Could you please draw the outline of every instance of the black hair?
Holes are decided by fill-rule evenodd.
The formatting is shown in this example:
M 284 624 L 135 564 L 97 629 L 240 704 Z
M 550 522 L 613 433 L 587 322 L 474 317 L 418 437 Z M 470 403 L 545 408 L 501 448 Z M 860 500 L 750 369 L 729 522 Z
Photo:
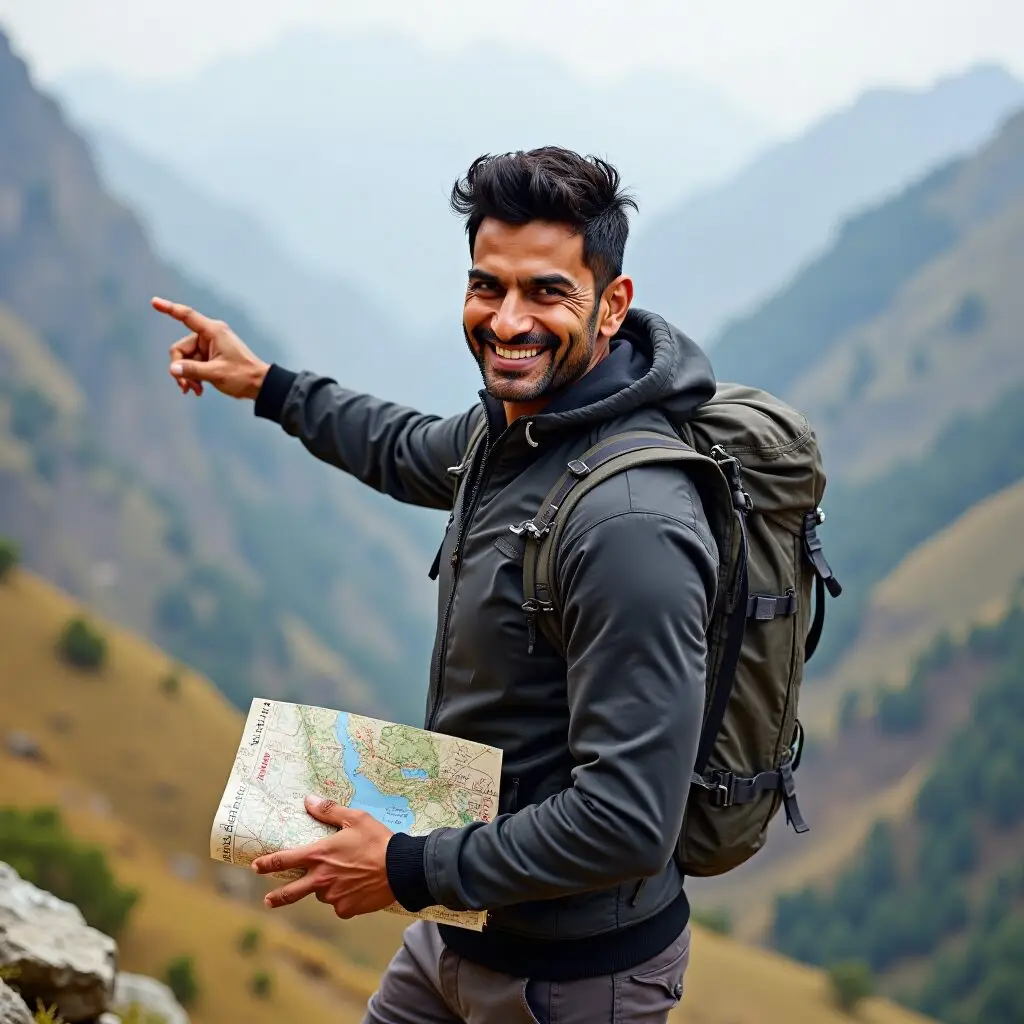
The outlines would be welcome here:
M 629 228 L 626 207 L 638 208 L 635 199 L 620 188 L 620 174 L 612 164 L 593 156 L 584 156 L 564 148 L 551 146 L 496 155 L 485 154 L 474 160 L 464 178 L 455 182 L 450 199 L 452 211 L 465 218 L 471 255 L 480 223 L 488 217 L 516 226 L 539 220 L 568 225 L 583 236 L 583 261 L 594 275 L 598 295 L 621 273 Z

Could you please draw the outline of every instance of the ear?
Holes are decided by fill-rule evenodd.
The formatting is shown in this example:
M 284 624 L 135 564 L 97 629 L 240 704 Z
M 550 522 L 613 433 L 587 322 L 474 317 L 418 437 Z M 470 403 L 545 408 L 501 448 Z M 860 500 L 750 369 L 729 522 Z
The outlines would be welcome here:
M 619 330 L 631 304 L 634 293 L 634 287 L 631 278 L 625 275 L 621 275 L 607 285 L 601 300 L 601 316 L 598 328 L 598 335 L 609 341 Z

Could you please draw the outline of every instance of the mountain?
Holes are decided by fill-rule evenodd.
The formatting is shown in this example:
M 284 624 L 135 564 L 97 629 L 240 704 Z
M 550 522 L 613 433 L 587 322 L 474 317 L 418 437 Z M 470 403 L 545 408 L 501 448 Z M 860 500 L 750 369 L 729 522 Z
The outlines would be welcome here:
M 576 77 L 554 59 L 488 42 L 453 53 L 434 53 L 398 36 L 300 30 L 284 35 L 257 52 L 224 59 L 178 82 L 132 83 L 98 72 L 78 73 L 55 85 L 76 122 L 88 130 L 107 128 L 212 196 L 255 213 L 307 262 L 358 284 L 415 334 L 432 334 L 434 325 L 459 307 L 467 266 L 465 235 L 446 204 L 451 184 L 480 153 L 549 144 L 576 147 L 612 159 L 639 196 L 645 215 L 741 166 L 771 134 L 765 126 L 715 92 L 683 76 L 645 70 L 596 84 Z
M 34 88 L 26 68 L 0 37 L 0 362 L 0 530 L 20 541 L 28 564 L 212 676 L 233 700 L 244 705 L 254 691 L 289 694 L 420 720 L 433 615 L 426 522 L 312 459 L 280 431 L 255 419 L 250 408 L 213 394 L 198 400 L 182 397 L 166 374 L 166 349 L 181 331 L 148 308 L 152 294 L 171 295 L 227 320 L 266 358 L 290 362 L 289 354 L 257 329 L 239 309 L 156 259 L 136 216 L 105 194 L 85 143 L 68 126 L 57 103 Z
M 835 877 L 807 882 L 776 900 L 770 932 L 776 948 L 815 965 L 855 957 L 881 976 L 883 990 L 949 1024 L 1007 1024 L 1024 1014 L 1024 985 L 1020 969 L 1024 941 L 1024 797 L 1016 783 L 1024 763 L 1024 587 L 1016 602 L 997 624 L 975 629 L 958 645 L 942 637 L 905 689 L 882 692 L 866 722 L 850 714 L 847 732 L 820 761 L 811 784 L 841 806 L 845 795 L 826 765 L 838 765 L 841 758 L 870 759 L 873 773 L 894 776 L 918 759 L 906 799 L 875 819 L 864 841 Z
M 477 365 L 466 355 L 458 322 L 451 331 L 435 330 L 436 344 L 398 324 L 391 311 L 348 282 L 310 267 L 289 251 L 287 243 L 247 210 L 214 198 L 147 155 L 113 131 L 98 129 L 85 132 L 107 190 L 139 213 L 158 254 L 190 275 L 209 282 L 228 299 L 246 309 L 257 323 L 285 342 L 299 365 L 335 374 L 349 387 L 373 393 L 382 392 L 394 400 L 443 415 L 463 410 L 480 386 Z M 445 373 L 437 372 L 438 351 L 445 355 Z
M 819 122 L 798 137 L 772 145 L 726 181 L 698 192 L 639 231 L 627 260 L 637 283 L 637 302 L 668 317 L 703 344 L 714 344 L 725 325 L 769 297 L 831 242 L 837 224 L 866 205 L 876 203 L 942 161 L 977 148 L 1012 110 L 1024 104 L 1024 84 L 999 67 L 982 67 L 943 79 L 927 90 L 876 89 Z
M 1017 454 L 1024 432 L 1024 354 L 1018 328 L 1024 311 L 1019 283 L 1024 272 L 1024 115 L 1012 115 L 976 153 L 949 161 L 893 196 L 845 223 L 832 246 L 748 317 L 733 323 L 721 336 L 712 357 L 720 379 L 738 378 L 779 393 L 807 413 L 820 440 L 829 483 L 824 504 L 829 517 L 823 533 L 833 567 L 847 589 L 831 608 L 822 646 L 808 670 L 820 678 L 858 638 L 870 589 L 915 548 L 977 503 L 1018 480 L 1023 470 Z
M 386 913 L 341 922 L 313 899 L 272 913 L 261 906 L 265 881 L 209 859 L 209 826 L 242 729 L 242 716 L 201 675 L 182 671 L 175 691 L 163 684 L 174 659 L 148 642 L 121 629 L 28 571 L 14 570 L 0 584 L 0 775 L 0 810 L 55 808 L 75 842 L 99 848 L 119 885 L 137 890 L 139 897 L 119 938 L 119 969 L 161 977 L 172 959 L 191 956 L 200 994 L 189 1010 L 193 1024 L 298 1020 L 313 1024 L 356 1024 L 365 1001 L 398 944 L 404 921 Z M 823 973 L 764 950 L 748 948 L 696 925 L 684 1002 L 671 1018 L 674 1024 L 754 1024 L 783 1019 L 794 1024 L 839 1024 L 849 1019 L 831 1004 Z M 97 672 L 81 672 L 55 656 L 53 646 L 70 618 L 86 615 L 107 641 L 107 663 Z M 874 997 L 861 1004 L 862 1019 L 877 1024 L 927 1024 L 926 1019 Z M 260 996 L 253 985 L 260 972 L 270 976 L 270 996 Z M 257 933 L 249 948 L 241 940 Z

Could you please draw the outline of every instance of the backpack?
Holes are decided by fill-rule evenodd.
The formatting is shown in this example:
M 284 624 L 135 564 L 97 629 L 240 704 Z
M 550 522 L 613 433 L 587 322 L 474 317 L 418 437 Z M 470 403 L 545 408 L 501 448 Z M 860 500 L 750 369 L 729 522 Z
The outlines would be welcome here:
M 705 706 L 698 750 L 675 856 L 684 875 L 699 877 L 720 875 L 744 863 L 764 845 L 768 826 L 782 806 L 796 833 L 809 831 L 796 802 L 793 773 L 799 765 L 804 737 L 796 712 L 804 668 L 819 642 L 824 621 L 826 591 L 835 598 L 842 590 L 824 557 L 818 531 L 825 480 L 817 439 L 806 417 L 774 396 L 754 387 L 720 383 L 714 396 L 669 432 L 632 431 L 606 437 L 568 464 L 533 519 L 509 528 L 527 541 L 522 572 L 530 652 L 534 647 L 538 625 L 556 651 L 563 654 L 555 567 L 558 545 L 566 520 L 588 491 L 615 473 L 653 462 L 676 462 L 693 477 L 720 552 L 718 592 L 709 620 Z M 462 465 L 468 466 L 483 428 L 471 436 Z

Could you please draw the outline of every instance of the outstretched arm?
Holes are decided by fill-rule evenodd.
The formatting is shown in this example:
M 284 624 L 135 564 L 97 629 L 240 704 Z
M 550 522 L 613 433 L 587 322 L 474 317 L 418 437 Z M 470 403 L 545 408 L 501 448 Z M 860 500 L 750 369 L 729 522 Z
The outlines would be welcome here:
M 405 503 L 443 509 L 451 506 L 453 483 L 447 469 L 459 462 L 481 410 L 475 408 L 456 416 L 443 419 L 343 388 L 332 379 L 307 372 L 295 373 L 264 361 L 254 354 L 225 322 L 214 320 L 187 306 L 154 297 L 153 308 L 184 324 L 191 333 L 170 347 L 170 371 L 183 393 L 203 394 L 205 383 L 230 397 L 254 400 L 256 415 L 278 422 L 286 432 L 298 439 L 314 456 L 347 472 L 369 486 Z

